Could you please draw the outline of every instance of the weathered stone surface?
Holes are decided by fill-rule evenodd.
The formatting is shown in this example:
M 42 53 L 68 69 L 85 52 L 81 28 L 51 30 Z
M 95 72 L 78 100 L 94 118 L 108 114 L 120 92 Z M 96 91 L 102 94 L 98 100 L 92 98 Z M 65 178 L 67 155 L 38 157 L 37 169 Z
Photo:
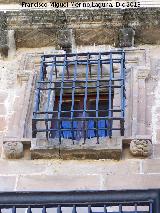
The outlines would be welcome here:
M 127 174 L 121 175 L 112 175 L 104 177 L 104 184 L 103 189 L 111 190 L 128 189 L 144 189 L 159 188 L 160 186 L 160 175 L 153 175 L 155 174 L 149 175 L 139 174 L 135 175 L 131 175 L 126 173 Z
M 0 187 L 0 191 L 13 191 L 15 187 L 16 181 L 16 176 L 0 176 L 0 184 L 1 182 Z
M 4 103 L 4 102 L 7 98 L 8 95 L 6 91 L 4 90 L 0 90 L 0 103 Z
M 130 47 L 134 46 L 134 39 L 135 31 L 131 28 L 122 28 L 124 29 L 120 29 L 119 34 L 119 46 L 122 47 Z
M 2 149 L 3 143 L 3 139 L 4 138 L 0 137 L 0 156 L 2 156 Z
M 148 173 L 160 174 L 160 160 L 158 159 L 152 159 L 148 160 L 144 160 L 142 165 L 143 171 L 141 172 Z
M 63 176 L 55 175 L 46 176 L 48 175 L 33 176 L 21 176 L 18 182 L 17 186 L 17 190 L 30 190 L 35 191 L 33 190 L 39 191 L 43 190 L 47 191 L 47 190 L 51 191 L 52 190 L 57 191 L 62 190 L 60 191 L 67 190 L 85 190 L 89 189 L 92 190 L 96 189 L 100 189 L 100 177 L 99 177 L 96 175 L 87 175 L 81 176 L 67 175 Z
M 160 157 L 160 144 L 153 144 L 153 156 L 155 159 L 159 159 Z
M 62 49 L 66 51 L 67 53 L 72 52 L 72 31 L 68 29 L 62 29 L 64 30 L 60 30 L 58 34 L 58 43 L 59 49 Z
M 61 160 L 57 161 L 53 161 L 51 165 L 50 166 L 50 170 L 54 173 L 52 174 L 61 175 L 66 175 L 70 174 L 79 175 L 84 175 L 88 174 L 89 175 L 93 175 L 93 174 L 105 176 L 106 175 L 112 175 L 114 174 L 121 175 L 126 173 L 131 174 L 138 174 L 140 171 L 140 162 L 135 160 L 116 161 L 110 160 L 71 160 L 63 161 L 65 160 Z
M 8 55 L 8 51 L 7 36 L 7 29 L 6 31 L 7 25 L 7 19 L 5 14 L 1 12 L 0 15 L 0 53 L 2 57 L 7 57 Z
M 134 156 L 138 156 L 147 157 L 151 155 L 152 153 L 152 145 L 150 140 L 141 140 L 135 139 L 137 140 L 132 140 L 130 144 L 130 151 Z
M 0 104 L 0 115 L 5 115 L 6 113 L 6 108 L 5 104 Z
M 59 142 L 58 140 L 54 140 L 48 141 L 44 139 L 33 139 L 31 143 L 31 158 L 34 159 L 51 159 L 58 158 L 60 157 L 59 152 Z
M 82 29 L 84 28 L 76 29 L 76 33 L 75 40 L 77 45 L 94 45 L 96 42 L 96 45 L 109 44 L 109 43 L 112 44 L 117 43 L 117 34 L 118 36 L 117 30 L 113 29 L 115 28 L 110 28 L 108 29 L 103 26 L 101 28 L 100 26 L 98 27 L 92 29 L 92 28 L 87 29 L 89 28 Z
M 106 138 L 99 138 L 99 144 L 97 144 L 97 140 L 96 138 L 94 139 L 92 138 L 91 140 L 89 139 L 86 140 L 85 144 L 83 144 L 83 141 L 73 145 L 72 141 L 70 140 L 64 140 L 62 144 L 60 146 L 60 157 L 65 160 L 72 159 L 114 159 L 118 160 L 121 159 L 122 149 L 122 142 L 121 138 L 110 138 L 112 139 Z
M 5 130 L 7 126 L 7 122 L 5 117 L 0 117 L 0 131 L 4 131 Z
M 3 175 L 25 175 L 29 174 L 27 175 L 33 174 L 31 175 L 38 174 L 45 174 L 47 172 L 48 168 L 48 161 L 39 160 L 39 161 L 21 160 L 14 160 L 16 159 L 8 161 L 6 160 L 0 160 L 0 166 L 1 170 L 0 174 L 1 176 L 3 170 Z
M 39 139 L 32 141 L 31 154 L 32 159 L 42 159 L 61 158 L 65 160 L 80 159 L 114 159 L 118 160 L 121 159 L 122 149 L 122 142 L 121 138 L 111 138 L 113 139 L 105 138 L 100 138 L 99 140 L 99 144 L 97 144 L 97 138 L 91 140 L 87 139 L 85 145 L 83 140 L 79 141 L 81 142 L 75 141 L 74 145 L 73 141 L 69 139 L 63 139 L 62 143 L 60 145 L 58 140 L 54 140 L 54 139 L 50 141 L 42 140 Z
M 37 29 L 30 29 L 32 30 L 27 29 L 23 31 L 19 29 L 15 31 L 16 39 L 16 44 L 17 48 L 22 47 L 35 48 L 39 48 L 45 46 L 55 46 L 56 44 L 56 33 L 54 29 L 42 29 L 44 30 L 39 29 L 35 28 Z M 30 40 L 31 38 L 32 36 L 32 40 Z M 52 34 L 52 38 L 51 36 Z
M 23 156 L 23 144 L 19 141 L 4 141 L 3 144 L 3 151 L 6 158 L 11 159 L 15 159 L 22 158 Z
M 58 147 L 54 146 L 50 147 L 49 149 L 49 147 L 47 148 L 43 147 L 45 148 L 31 149 L 31 159 L 53 159 L 57 158 L 58 159 L 60 158 L 59 153 L 59 145 Z
M 142 8 L 121 10 L 117 8 L 113 10 L 111 9 L 101 9 L 95 10 L 83 10 L 73 9 L 75 10 L 66 9 L 65 11 L 59 10 L 51 11 L 47 10 L 31 11 L 27 10 L 19 11 L 10 11 L 6 13 L 1 13 L 1 19 L 5 19 L 8 30 L 15 30 L 16 39 L 16 43 L 17 47 L 36 47 L 49 46 L 56 45 L 58 38 L 57 31 L 66 29 L 66 22 L 70 29 L 75 29 L 75 39 L 76 43 L 82 45 L 101 44 L 105 44 L 114 45 L 118 44 L 118 37 L 119 31 L 123 26 L 123 20 L 126 19 L 126 26 L 130 26 L 130 27 L 135 29 L 136 36 L 135 41 L 136 44 L 158 44 L 159 42 L 158 32 L 160 31 L 158 23 L 159 23 L 159 15 L 160 11 L 159 8 Z M 144 20 L 149 20 L 147 22 Z

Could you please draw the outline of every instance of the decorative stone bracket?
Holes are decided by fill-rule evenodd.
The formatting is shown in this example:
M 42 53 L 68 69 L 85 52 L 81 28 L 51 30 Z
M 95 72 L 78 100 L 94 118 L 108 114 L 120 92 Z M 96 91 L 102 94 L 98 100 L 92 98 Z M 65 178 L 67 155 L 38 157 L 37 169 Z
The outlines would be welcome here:
M 23 144 L 19 141 L 4 141 L 3 144 L 3 152 L 6 158 L 11 159 L 18 159 L 23 157 Z
M 19 159 L 23 157 L 23 146 L 26 144 L 31 144 L 31 140 L 29 139 L 27 139 L 23 138 L 24 139 L 17 138 L 4 138 L 3 141 L 3 156 L 8 159 Z
M 142 157 L 149 157 L 152 153 L 152 144 L 150 140 L 140 139 L 134 139 L 136 140 L 132 140 L 130 144 L 130 151 L 133 156 Z

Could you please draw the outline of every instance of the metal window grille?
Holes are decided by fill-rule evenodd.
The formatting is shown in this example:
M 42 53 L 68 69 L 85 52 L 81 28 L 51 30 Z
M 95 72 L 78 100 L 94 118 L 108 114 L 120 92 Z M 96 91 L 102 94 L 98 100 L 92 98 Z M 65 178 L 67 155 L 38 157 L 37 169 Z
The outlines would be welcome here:
M 151 213 L 160 213 L 160 189 L 153 189 L 151 190 L 136 190 L 114 191 L 81 191 L 49 192 L 0 192 L 0 209 L 2 213 L 38 213 L 40 212 L 45 213 L 81 213 L 89 212 L 87 213 Z
M 32 121 L 32 136 L 36 138 L 38 134 L 48 139 L 57 137 L 61 143 L 62 138 L 69 138 L 73 140 L 84 138 L 84 142 L 88 138 L 96 137 L 98 143 L 100 137 L 106 137 L 104 136 L 112 137 L 114 131 L 119 131 L 119 135 L 124 135 L 124 123 L 125 101 L 125 55 L 124 51 L 109 51 L 111 52 L 93 53 L 61 54 L 49 55 L 43 55 L 41 58 L 41 64 L 39 77 L 36 88 L 35 97 L 35 103 Z

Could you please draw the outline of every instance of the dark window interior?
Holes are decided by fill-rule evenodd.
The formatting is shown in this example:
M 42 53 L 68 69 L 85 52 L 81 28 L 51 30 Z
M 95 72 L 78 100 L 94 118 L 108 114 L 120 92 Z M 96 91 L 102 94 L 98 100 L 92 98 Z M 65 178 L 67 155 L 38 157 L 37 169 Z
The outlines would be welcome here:
M 58 120 L 53 120 L 51 123 L 51 129 L 57 129 L 59 124 L 62 131 L 61 132 L 61 136 L 62 138 L 78 140 L 85 137 L 87 138 L 100 137 L 104 137 L 108 136 L 108 120 L 104 119 L 103 118 L 107 117 L 108 115 L 109 101 L 103 97 L 99 100 L 98 107 L 99 109 L 96 115 L 96 95 L 88 95 L 87 104 L 87 109 L 85 115 L 86 119 L 82 120 L 78 119 L 83 117 L 83 105 L 84 97 L 85 96 L 81 95 L 80 96 L 75 98 L 73 110 L 74 110 L 73 115 L 71 115 L 72 102 L 71 97 L 72 96 L 67 96 L 63 98 L 64 101 L 62 102 L 60 115 L 62 119 L 60 125 Z M 59 97 L 57 96 L 55 100 L 55 105 L 53 110 L 58 112 L 59 102 Z M 53 130 L 52 132 L 51 130 L 51 137 L 54 138 L 59 137 L 59 133 Z M 96 120 L 95 118 L 97 114 L 99 118 L 102 118 L 102 119 Z M 55 113 L 53 116 L 57 116 L 59 115 Z M 84 128 L 86 131 L 85 136 L 84 134 Z

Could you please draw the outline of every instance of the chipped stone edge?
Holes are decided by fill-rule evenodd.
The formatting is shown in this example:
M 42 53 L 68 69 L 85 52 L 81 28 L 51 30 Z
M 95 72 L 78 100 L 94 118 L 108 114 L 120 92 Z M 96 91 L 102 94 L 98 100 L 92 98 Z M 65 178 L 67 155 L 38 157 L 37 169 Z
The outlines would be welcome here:
M 120 137 L 121 138 L 117 137 L 119 138 L 108 139 L 108 137 L 106 143 L 89 145 L 91 144 L 74 144 L 76 145 L 71 144 L 71 140 L 70 143 L 64 143 L 68 141 L 64 141 L 60 145 L 58 141 L 54 140 L 51 142 L 39 139 L 36 139 L 32 140 L 31 149 L 30 148 L 31 154 L 31 159 L 40 159 L 38 158 L 46 159 L 57 158 L 65 160 L 70 160 L 91 159 L 111 159 L 120 160 L 122 156 L 122 138 Z M 114 140 L 114 143 L 111 142 L 109 146 L 109 139 L 110 140 Z M 107 146 L 104 145 L 108 144 Z

